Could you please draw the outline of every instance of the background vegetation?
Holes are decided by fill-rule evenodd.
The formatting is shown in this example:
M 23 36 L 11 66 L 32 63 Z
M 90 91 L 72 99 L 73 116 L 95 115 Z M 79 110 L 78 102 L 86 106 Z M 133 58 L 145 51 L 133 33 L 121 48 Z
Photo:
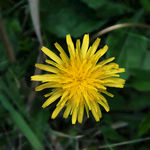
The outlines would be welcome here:
M 109 51 L 105 57 L 115 56 L 117 63 L 126 68 L 126 72 L 121 76 L 127 80 L 127 82 L 124 89 L 110 89 L 108 90 L 116 95 L 114 99 L 107 97 L 111 110 L 108 114 L 103 110 L 103 117 L 100 122 L 96 123 L 92 115 L 88 121 L 85 117 L 83 124 L 71 125 L 71 118 L 63 119 L 61 113 L 54 121 L 50 117 L 55 105 L 55 103 L 45 109 L 40 108 L 45 98 L 42 96 L 44 92 L 40 92 L 35 94 L 34 89 L 35 83 L 31 83 L 30 76 L 34 74 L 35 69 L 34 65 L 37 61 L 43 63 L 44 57 L 39 50 L 41 45 L 45 45 L 57 53 L 54 48 L 53 43 L 57 41 L 65 48 L 65 35 L 69 33 L 72 35 L 73 39 L 82 37 L 84 33 L 90 33 L 91 41 L 96 37 L 98 33 L 107 27 L 117 24 L 126 23 L 135 23 L 150 24 L 150 0 L 58 0 L 39 0 L 39 9 L 36 8 L 37 1 L 18 0 L 0 0 L 1 13 L 0 28 L 1 34 L 0 39 L 0 149 L 5 150 L 28 150 L 32 149 L 39 150 L 91 150 L 104 149 L 117 150 L 121 149 L 128 150 L 148 150 L 150 147 L 150 115 L 150 41 L 150 27 L 142 25 L 141 26 L 133 25 L 132 27 L 116 29 L 100 36 L 102 39 L 101 46 L 108 43 Z M 37 69 L 36 74 L 40 73 Z M 40 22 L 37 21 L 39 16 Z

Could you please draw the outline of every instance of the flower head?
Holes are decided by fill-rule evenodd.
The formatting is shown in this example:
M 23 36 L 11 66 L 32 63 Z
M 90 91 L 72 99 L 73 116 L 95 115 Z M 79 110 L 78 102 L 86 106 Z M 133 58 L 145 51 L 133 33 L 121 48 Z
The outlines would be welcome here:
M 102 49 L 97 50 L 100 42 L 99 38 L 96 39 L 92 46 L 89 47 L 89 35 L 85 33 L 82 44 L 81 46 L 79 38 L 76 42 L 76 47 L 73 43 L 70 35 L 66 35 L 66 40 L 68 48 L 69 54 L 69 58 L 61 46 L 57 43 L 55 43 L 55 46 L 59 52 L 60 58 L 53 52 L 46 47 L 42 47 L 42 51 L 51 59 L 46 61 L 47 64 L 35 64 L 36 67 L 45 71 L 50 72 L 49 74 L 39 75 L 35 75 L 31 77 L 31 80 L 37 81 L 41 81 L 43 83 L 39 86 L 35 88 L 36 92 L 48 88 L 52 88 L 51 92 L 44 96 L 49 98 L 47 99 L 42 106 L 44 108 L 46 107 L 58 99 L 60 99 L 52 115 L 53 120 L 64 107 L 66 108 L 62 117 L 66 118 L 70 115 L 72 115 L 72 124 L 76 124 L 77 119 L 80 124 L 83 120 L 84 110 L 85 108 L 88 118 L 89 116 L 89 110 L 91 111 L 96 121 L 99 121 L 102 116 L 99 104 L 104 107 L 107 112 L 109 111 L 109 106 L 104 96 L 102 95 L 103 93 L 113 98 L 113 95 L 106 91 L 107 87 L 111 87 L 124 88 L 125 79 L 120 79 L 118 73 L 124 72 L 126 70 L 123 68 L 119 68 L 119 65 L 113 62 L 112 62 L 115 58 L 113 57 L 99 62 L 99 60 L 106 52 L 109 46 L 105 45 Z

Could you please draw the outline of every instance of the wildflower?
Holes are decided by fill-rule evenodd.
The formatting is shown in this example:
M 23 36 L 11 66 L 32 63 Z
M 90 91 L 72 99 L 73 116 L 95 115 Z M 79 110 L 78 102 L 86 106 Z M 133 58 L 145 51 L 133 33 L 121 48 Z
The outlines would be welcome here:
M 59 52 L 60 58 L 53 52 L 46 47 L 42 47 L 41 50 L 51 59 L 46 61 L 47 64 L 35 64 L 36 67 L 45 71 L 50 72 L 49 74 L 39 75 L 35 75 L 31 77 L 31 80 L 37 81 L 41 81 L 43 84 L 36 87 L 35 91 L 39 91 L 48 88 L 52 88 L 51 92 L 45 95 L 45 97 L 49 97 L 42 106 L 44 108 L 46 107 L 58 99 L 59 99 L 55 110 L 53 111 L 52 116 L 53 120 L 57 115 L 65 106 L 65 110 L 63 116 L 65 118 L 72 114 L 72 124 L 76 124 L 77 119 L 80 124 L 83 120 L 84 110 L 85 108 L 88 118 L 89 116 L 89 110 L 91 111 L 96 121 L 99 121 L 102 116 L 99 104 L 104 107 L 107 112 L 109 111 L 109 106 L 104 96 L 102 95 L 103 93 L 111 97 L 115 96 L 114 95 L 106 91 L 107 87 L 111 87 L 124 88 L 125 79 L 120 79 L 118 73 L 124 72 L 126 70 L 123 68 L 119 68 L 119 65 L 113 62 L 112 62 L 115 58 L 113 57 L 99 62 L 99 59 L 108 51 L 108 47 L 106 44 L 102 49 L 97 50 L 100 42 L 99 38 L 96 39 L 92 46 L 89 47 L 89 35 L 85 33 L 82 44 L 81 46 L 79 38 L 76 42 L 76 48 L 73 43 L 70 35 L 66 35 L 66 40 L 68 48 L 69 54 L 69 58 L 61 46 L 57 43 L 54 44 Z

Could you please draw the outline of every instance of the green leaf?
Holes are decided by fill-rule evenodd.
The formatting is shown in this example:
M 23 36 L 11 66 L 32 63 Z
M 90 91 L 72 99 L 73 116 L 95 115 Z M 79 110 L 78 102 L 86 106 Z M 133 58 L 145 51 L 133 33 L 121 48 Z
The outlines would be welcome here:
M 35 119 L 31 121 L 33 122 L 32 127 L 33 127 L 36 134 L 39 138 L 41 140 L 45 138 L 44 132 L 46 131 L 50 132 L 52 131 L 48 131 L 47 124 L 47 122 L 50 116 L 48 110 L 41 111 L 41 109 L 39 112 L 39 108 L 37 112 L 36 111 L 32 118 L 33 118 Z M 34 126 L 37 126 L 35 129 Z M 43 127 L 44 125 L 44 129 Z
M 149 91 L 150 89 L 150 77 L 149 79 L 150 75 L 150 71 L 144 70 L 131 70 L 131 72 L 130 70 L 131 74 L 133 77 L 131 81 L 129 81 L 128 86 L 131 87 L 132 87 L 140 91 Z
M 132 83 L 130 85 L 134 88 L 140 91 L 150 91 L 150 81 L 142 81 L 144 80 L 136 81 L 138 80 L 134 81 L 136 80 L 132 81 Z
M 93 1 L 89 0 L 82 0 L 83 2 L 87 4 L 90 8 L 97 9 L 103 6 L 103 5 L 108 3 L 108 1 L 106 0 L 100 0 L 102 1 L 96 0 L 91 0 Z
M 102 126 L 101 128 L 102 132 L 104 135 L 106 137 L 111 140 L 113 140 L 122 141 L 126 139 L 122 136 L 115 130 L 111 128 L 106 126 Z
M 148 0 L 140 0 L 140 2 L 142 5 L 145 11 L 150 12 L 150 1 Z
M 113 1 L 109 0 L 100 0 L 102 1 L 96 0 L 91 0 L 93 1 L 89 0 L 82 0 L 83 2 L 87 4 L 90 8 L 96 9 L 96 10 L 101 8 L 102 7 L 107 6 L 107 7 L 104 11 L 108 12 L 110 9 L 112 10 L 118 11 L 114 9 L 121 8 L 123 9 L 121 10 L 119 10 L 119 11 L 122 12 L 126 10 L 127 9 L 128 10 L 130 9 L 126 6 L 125 5 L 124 3 L 116 3 L 118 2 L 114 3 Z
M 10 19 L 5 19 L 5 22 L 7 29 L 8 34 L 14 49 L 16 51 L 17 48 L 18 50 L 18 46 L 20 38 L 21 30 L 22 30 L 21 27 L 19 20 L 16 18 L 8 18 Z
M 124 107 L 126 104 L 126 102 L 124 98 L 120 93 L 119 95 L 119 89 L 116 89 L 116 92 L 112 92 L 115 96 L 113 99 L 109 98 L 110 100 L 108 102 L 110 106 L 110 110 L 113 111 L 122 111 L 127 109 Z
M 96 10 L 97 11 L 97 15 L 103 17 L 110 17 L 117 16 L 121 15 L 125 13 L 131 12 L 133 10 L 128 6 L 127 6 L 123 3 L 119 2 L 115 2 L 115 4 L 113 1 L 109 0 L 81 0 L 91 8 Z
M 132 34 L 124 32 L 118 31 L 114 32 L 116 33 L 111 34 L 107 40 L 108 45 L 110 45 L 109 55 L 114 56 L 117 58 L 117 62 L 122 66 L 126 67 L 127 68 L 139 68 L 143 59 L 144 56 L 147 49 L 147 45 L 148 43 L 146 39 L 142 35 L 138 36 L 136 36 Z M 118 38 L 115 38 L 116 37 Z
M 28 140 L 32 146 L 35 150 L 44 150 L 44 148 L 42 144 L 32 130 L 23 118 L 14 108 L 5 96 L 0 93 L 0 101 L 5 109 L 9 112 L 12 119 L 15 123 L 20 129 Z
M 130 68 L 140 68 L 143 60 L 143 58 L 147 49 L 148 41 L 144 36 L 137 34 L 132 34 L 131 31 L 133 32 L 135 30 L 132 28 L 129 30 L 120 30 L 122 29 L 113 32 L 109 35 L 106 41 L 110 48 L 107 54 L 107 57 L 110 57 L 115 56 L 116 58 L 117 63 L 122 67 L 123 67 L 127 70 L 126 71 L 121 77 L 128 79 L 130 75 Z M 142 10 L 131 19 L 129 20 L 135 21 L 139 21 L 143 14 L 143 12 Z
M 0 72 L 3 72 L 6 68 L 7 67 L 9 62 L 7 56 L 6 57 L 6 52 L 4 52 L 4 48 L 5 49 L 3 46 L 1 40 L 0 42 Z
M 25 110 L 24 104 L 23 106 L 21 102 L 22 102 L 21 96 L 19 92 L 19 88 L 17 84 L 14 82 L 13 75 L 9 72 L 8 71 L 5 75 L 6 78 L 4 83 L 3 77 L 2 79 L 0 76 L 0 86 L 1 90 L 6 96 L 10 98 L 11 101 L 12 99 L 13 104 L 15 104 L 20 111 L 21 112 L 26 116 L 27 116 L 27 112 Z
M 150 97 L 149 92 L 144 92 L 140 93 L 136 91 L 132 91 L 132 95 L 131 93 L 130 96 L 129 100 L 128 105 L 126 104 L 128 108 L 128 110 L 134 111 L 132 110 L 137 111 L 141 111 L 142 110 L 150 107 L 150 105 L 149 101 Z
M 141 136 L 147 133 L 150 128 L 150 113 L 146 115 L 142 121 L 140 125 L 138 135 Z
M 142 69 L 149 70 L 150 70 L 150 51 L 146 51 L 145 56 L 143 60 L 142 67 Z
M 65 37 L 66 34 L 70 34 L 74 37 L 78 37 L 84 34 L 84 33 L 88 33 L 94 31 L 94 30 L 99 28 L 106 23 L 106 19 L 104 20 L 98 20 L 92 18 L 94 17 L 89 17 L 91 16 L 89 12 L 88 12 L 87 13 L 79 9 L 78 9 L 72 5 L 71 5 L 68 3 L 61 2 L 57 3 L 54 1 L 52 1 L 49 5 L 48 11 L 47 9 L 42 12 L 44 17 L 43 17 L 42 21 L 43 25 L 43 28 L 50 33 L 52 33 L 58 36 L 59 37 Z M 89 13 L 89 15 L 87 14 Z
M 140 34 L 140 37 L 132 34 L 128 34 L 125 32 L 120 31 L 116 31 L 109 35 L 109 36 L 106 43 L 109 45 L 109 50 L 107 56 L 108 57 L 110 57 L 115 56 L 116 58 L 117 63 L 121 66 L 119 67 L 124 67 L 126 70 L 126 72 L 122 74 L 124 75 L 123 77 L 121 73 L 121 77 L 125 78 L 126 79 L 129 77 L 130 73 L 130 68 L 140 68 L 143 61 L 144 56 L 147 49 L 148 43 L 146 39 L 142 36 Z M 143 66 L 146 66 L 144 63 Z

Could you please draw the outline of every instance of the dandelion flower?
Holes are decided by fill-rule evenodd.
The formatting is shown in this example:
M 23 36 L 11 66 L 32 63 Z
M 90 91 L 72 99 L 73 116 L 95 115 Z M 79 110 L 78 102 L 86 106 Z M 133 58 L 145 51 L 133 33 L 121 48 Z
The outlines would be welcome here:
M 36 64 L 35 66 L 40 69 L 49 72 L 48 74 L 40 75 L 35 75 L 31 77 L 31 80 L 37 81 L 41 81 L 43 83 L 35 88 L 36 91 L 40 91 L 47 88 L 51 88 L 51 92 L 44 96 L 49 98 L 47 99 L 42 106 L 44 108 L 46 107 L 55 101 L 59 99 L 55 109 L 52 114 L 52 119 L 56 118 L 60 111 L 65 107 L 63 117 L 66 118 L 70 115 L 72 115 L 72 124 L 75 124 L 77 121 L 82 124 L 85 109 L 88 119 L 89 117 L 89 111 L 91 111 L 96 121 L 99 121 L 102 116 L 100 105 L 108 112 L 109 111 L 109 107 L 108 103 L 103 94 L 113 97 L 113 94 L 107 92 L 107 87 L 112 87 L 123 88 L 125 83 L 125 79 L 120 79 L 118 73 L 124 72 L 126 70 L 123 68 L 119 68 L 119 65 L 111 61 L 115 59 L 114 57 L 104 60 L 98 61 L 108 50 L 108 46 L 106 44 L 102 49 L 97 50 L 100 42 L 99 38 L 96 39 L 92 46 L 89 46 L 89 34 L 85 34 L 83 38 L 82 44 L 81 46 L 79 38 L 76 42 L 76 46 L 74 46 L 73 42 L 69 33 L 66 37 L 66 41 L 68 48 L 69 54 L 69 58 L 61 46 L 57 43 L 54 44 L 59 53 L 60 56 L 58 56 L 53 52 L 44 46 L 40 49 L 51 59 L 46 59 L 46 64 Z

